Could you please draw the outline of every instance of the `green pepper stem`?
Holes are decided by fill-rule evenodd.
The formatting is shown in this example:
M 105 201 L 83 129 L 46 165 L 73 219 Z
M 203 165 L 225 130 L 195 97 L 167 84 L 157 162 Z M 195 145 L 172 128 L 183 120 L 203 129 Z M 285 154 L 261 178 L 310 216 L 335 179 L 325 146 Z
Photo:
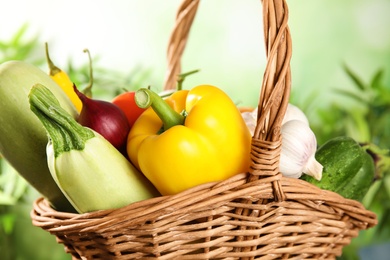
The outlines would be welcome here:
M 53 144 L 55 157 L 64 152 L 72 150 L 83 150 L 85 146 L 85 142 L 96 135 L 89 129 L 82 126 L 65 110 L 61 107 L 59 102 L 50 90 L 41 84 L 36 84 L 31 89 L 29 95 L 30 109 L 38 118 L 42 123 L 48 134 Z
M 172 127 L 176 125 L 183 125 L 184 123 L 185 117 L 179 113 L 169 106 L 167 102 L 164 101 L 162 97 L 161 97 L 156 93 L 150 90 L 145 88 L 140 88 L 142 89 L 137 90 L 135 94 L 135 101 L 138 106 L 145 109 L 151 106 L 156 113 L 163 122 L 163 131 L 165 131 Z

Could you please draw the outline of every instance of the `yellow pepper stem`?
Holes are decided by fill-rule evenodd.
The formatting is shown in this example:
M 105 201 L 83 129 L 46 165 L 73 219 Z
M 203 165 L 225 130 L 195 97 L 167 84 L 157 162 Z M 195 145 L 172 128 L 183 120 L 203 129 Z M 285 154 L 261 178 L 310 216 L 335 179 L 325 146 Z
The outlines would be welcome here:
M 138 107 L 145 109 L 149 107 L 153 107 L 152 108 L 163 122 L 163 131 L 165 131 L 172 127 L 176 125 L 183 125 L 184 123 L 185 117 L 179 113 L 178 113 L 165 102 L 162 97 L 161 97 L 156 93 L 146 88 L 142 88 L 137 90 L 135 94 L 135 101 Z
M 177 90 L 182 90 L 183 88 L 183 83 L 186 77 L 195 73 L 199 72 L 199 69 L 195 70 L 193 70 L 185 73 L 179 74 L 177 78 Z
M 92 58 L 90 53 L 88 49 L 84 49 L 84 53 L 86 53 L 88 54 L 89 62 L 89 77 L 90 77 L 88 85 L 85 88 L 82 92 L 85 95 L 90 98 L 92 98 L 92 94 L 93 78 L 93 73 Z
M 49 68 L 49 72 L 50 76 L 52 76 L 56 75 L 56 74 L 61 72 L 61 69 L 60 69 L 56 66 L 55 65 L 52 61 L 49 55 L 48 44 L 49 43 L 45 42 L 45 46 L 46 58 Z

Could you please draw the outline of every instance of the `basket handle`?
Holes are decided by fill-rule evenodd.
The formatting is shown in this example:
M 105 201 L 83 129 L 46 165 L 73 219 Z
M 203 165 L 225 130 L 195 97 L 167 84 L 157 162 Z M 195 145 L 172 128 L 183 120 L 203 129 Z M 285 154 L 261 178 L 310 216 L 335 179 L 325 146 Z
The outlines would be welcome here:
M 279 162 L 281 146 L 281 123 L 285 114 L 289 99 L 291 84 L 291 76 L 290 63 L 292 52 L 292 45 L 290 33 L 288 26 L 288 7 L 285 0 L 262 0 L 263 10 L 263 24 L 264 38 L 266 50 L 267 63 L 262 82 L 258 108 L 258 121 L 252 141 L 251 157 L 252 159 L 249 181 L 256 179 L 273 176 L 272 184 L 274 188 L 274 192 L 277 200 L 284 200 L 285 198 L 279 182 L 281 175 L 279 172 Z M 177 12 L 176 18 L 176 22 L 170 36 L 167 52 L 167 61 L 168 65 L 165 79 L 164 90 L 175 89 L 178 75 L 181 73 L 181 58 L 188 38 L 189 32 L 199 4 L 199 0 L 183 0 Z
M 178 76 L 181 72 L 181 58 L 185 48 L 189 34 L 190 29 L 197 11 L 199 3 L 199 0 L 183 0 L 178 10 L 176 15 L 176 19 L 174 27 L 169 38 L 169 42 L 167 52 L 167 65 L 168 63 L 165 79 L 164 86 L 164 90 L 171 90 L 176 89 L 177 79 Z

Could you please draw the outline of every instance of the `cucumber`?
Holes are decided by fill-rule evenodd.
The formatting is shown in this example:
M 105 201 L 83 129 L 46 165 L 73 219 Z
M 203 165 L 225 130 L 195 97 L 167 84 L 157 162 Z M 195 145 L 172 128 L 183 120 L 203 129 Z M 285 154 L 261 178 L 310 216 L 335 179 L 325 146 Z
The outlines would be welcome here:
M 316 180 L 310 176 L 305 175 L 300 178 L 313 184 L 322 189 L 329 190 L 337 193 L 346 198 L 361 201 L 373 182 L 375 173 L 375 168 L 373 159 L 353 138 L 345 136 L 341 136 L 330 139 L 319 148 L 317 150 L 315 156 L 318 162 L 323 165 L 323 173 L 321 181 Z
M 352 180 L 346 185 L 345 184 L 344 188 L 338 193 L 346 198 L 354 199 L 355 200 L 362 201 L 365 195 L 368 191 L 374 181 L 375 175 L 375 164 L 373 159 L 369 154 L 362 156 L 362 160 L 363 164 Z
M 46 147 L 48 143 L 48 137 L 44 128 L 39 120 L 31 110 L 28 99 L 28 95 L 32 86 L 37 83 L 44 85 L 50 89 L 55 95 L 61 104 L 61 106 L 75 118 L 79 115 L 72 103 L 62 90 L 47 74 L 37 67 L 22 61 L 8 61 L 0 65 L 0 152 L 6 160 L 26 181 L 51 203 L 54 208 L 62 211 L 75 212 L 74 209 L 56 184 L 51 175 L 47 164 Z

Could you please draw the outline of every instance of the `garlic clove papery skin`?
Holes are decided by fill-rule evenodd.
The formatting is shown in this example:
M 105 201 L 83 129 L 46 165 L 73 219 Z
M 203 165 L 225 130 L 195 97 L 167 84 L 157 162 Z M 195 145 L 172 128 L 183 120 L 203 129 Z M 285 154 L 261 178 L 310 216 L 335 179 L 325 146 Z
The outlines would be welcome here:
M 299 120 L 309 125 L 309 123 L 308 119 L 302 110 L 296 106 L 290 103 L 289 103 L 286 110 L 284 117 L 282 121 L 282 125 L 287 122 L 293 120 Z
M 255 129 L 255 128 L 257 124 L 257 113 L 258 109 L 257 108 L 250 112 L 246 111 L 241 113 L 241 115 L 243 118 L 252 136 L 253 136 Z
M 279 169 L 282 174 L 287 177 L 298 178 L 304 173 L 312 176 L 318 180 L 322 179 L 322 173 L 323 167 L 315 158 L 315 154 L 317 147 L 317 143 L 315 135 L 308 124 L 300 120 L 290 120 L 283 124 L 281 129 L 282 139 L 282 144 Z
M 315 154 L 313 154 L 311 159 L 310 157 L 302 171 L 304 173 L 309 175 L 313 177 L 317 180 L 320 181 L 322 177 L 323 167 L 315 158 Z
M 282 125 L 289 121 L 294 120 L 298 120 L 303 122 L 308 125 L 309 125 L 309 123 L 308 119 L 302 110 L 300 109 L 296 106 L 290 103 L 289 103 L 287 107 L 286 112 L 282 121 Z M 249 129 L 252 136 L 253 136 L 255 128 L 257 124 L 257 117 L 258 109 L 257 107 L 252 111 L 250 112 L 246 111 L 241 113 L 242 116 L 246 124 Z

